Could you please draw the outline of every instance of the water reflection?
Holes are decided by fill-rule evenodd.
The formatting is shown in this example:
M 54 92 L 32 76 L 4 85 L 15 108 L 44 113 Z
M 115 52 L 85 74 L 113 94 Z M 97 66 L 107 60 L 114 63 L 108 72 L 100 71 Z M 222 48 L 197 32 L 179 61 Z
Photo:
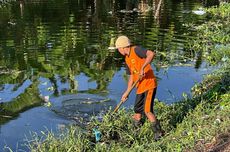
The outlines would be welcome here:
M 16 98 L 15 96 L 11 94 L 11 96 L 15 97 L 11 102 L 2 102 L 0 105 L 0 124 L 4 124 L 6 122 L 10 119 L 17 117 L 18 117 L 19 113 L 20 113 L 35 106 L 40 105 L 41 101 L 38 92 L 38 80 L 37 82 L 36 80 L 32 83 L 28 81 L 25 81 L 26 88 L 22 86 L 24 85 L 23 83 L 20 87 L 16 87 L 18 86 L 16 84 L 13 89 L 17 88 L 15 91 L 16 92 L 22 92 L 20 95 L 16 96 Z M 25 88 L 25 91 L 22 90 L 24 90 Z
M 17 121 L 18 116 L 24 114 L 37 108 L 47 114 L 47 120 L 55 118 L 48 109 L 44 110 L 42 106 L 42 102 L 39 96 L 50 96 L 53 102 L 61 96 L 81 93 L 88 94 L 94 94 L 112 98 L 118 102 L 122 91 L 125 87 L 126 75 L 124 75 L 123 60 L 117 52 L 112 52 L 107 49 L 110 43 L 111 38 L 115 38 L 120 34 L 125 34 L 131 38 L 134 43 L 143 45 L 145 47 L 157 51 L 157 56 L 153 64 L 160 78 L 165 78 L 161 73 L 164 68 L 173 65 L 182 65 L 196 61 L 194 68 L 199 69 L 202 64 L 202 52 L 197 54 L 190 50 L 186 49 L 190 39 L 193 38 L 194 32 L 192 29 L 187 29 L 186 24 L 200 24 L 205 19 L 205 15 L 199 16 L 192 13 L 192 10 L 203 5 L 198 1 L 144 0 L 90 0 L 68 1 L 64 0 L 54 1 L 17 1 L 4 4 L 0 4 L 0 93 L 1 110 L 0 114 L 6 116 L 1 118 L 0 124 L 4 124 L 10 120 L 7 116 L 14 117 Z M 166 84 L 162 81 L 163 90 L 167 89 L 176 84 L 170 82 L 174 81 L 177 76 L 175 73 L 169 76 L 171 81 Z M 163 91 L 159 93 L 168 98 L 159 98 L 170 103 L 173 102 Z M 182 85 L 176 96 L 188 88 Z M 129 106 L 133 103 L 127 102 L 124 106 Z M 199 81 L 202 76 L 199 74 Z M 5 144 L 0 143 L 1 147 Z M 108 104 L 114 106 L 114 103 Z M 189 87 L 195 82 L 193 81 Z
M 189 23 L 191 18 L 198 22 L 202 17 L 195 16 L 190 13 L 184 13 L 185 11 L 189 12 L 195 7 L 200 5 L 199 3 L 186 1 L 186 2 L 174 1 L 176 2 L 158 0 L 152 1 L 137 1 L 133 0 L 123 1 L 108 1 L 99 0 L 95 1 L 79 1 L 75 2 L 59 1 L 40 1 L 32 2 L 22 1 L 14 2 L 1 8 L 0 18 L 1 34 L 0 40 L 1 86 L 2 94 L 6 93 L 5 85 L 10 84 L 16 85 L 11 92 L 15 92 L 25 81 L 31 81 L 32 84 L 36 83 L 34 77 L 45 79 L 49 84 L 52 90 L 43 89 L 39 90 L 38 94 L 53 96 L 59 96 L 63 94 L 78 93 L 78 83 L 76 76 L 83 74 L 89 78 L 89 81 L 95 82 L 96 86 L 92 88 L 83 91 L 96 94 L 103 93 L 109 93 L 107 88 L 115 74 L 123 65 L 122 59 L 116 54 L 107 50 L 110 40 L 120 34 L 126 34 L 133 39 L 133 43 L 140 43 L 145 47 L 157 51 L 158 56 L 156 57 L 155 64 L 158 69 L 162 66 L 167 66 L 172 64 L 185 63 L 195 60 L 196 54 L 190 50 L 186 49 L 187 40 L 192 36 L 192 32 L 185 28 L 183 24 Z M 198 68 L 202 61 L 200 52 L 195 68 Z M 65 84 L 69 86 L 64 89 L 59 88 Z M 4 99 L 2 102 L 13 100 L 13 95 L 11 99 Z

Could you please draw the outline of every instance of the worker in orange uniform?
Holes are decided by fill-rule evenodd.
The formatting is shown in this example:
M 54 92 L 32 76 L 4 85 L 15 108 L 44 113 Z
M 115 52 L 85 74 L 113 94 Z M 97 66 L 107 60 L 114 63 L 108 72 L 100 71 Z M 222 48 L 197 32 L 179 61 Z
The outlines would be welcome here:
M 157 86 L 156 78 L 150 64 L 155 55 L 153 51 L 145 49 L 139 46 L 131 45 L 131 43 L 128 37 L 126 36 L 119 36 L 116 41 L 115 45 L 119 52 L 124 56 L 125 56 L 125 60 L 127 67 L 127 74 L 130 74 L 129 78 L 127 88 L 125 92 L 123 94 L 121 99 L 124 103 L 126 101 L 128 97 L 129 91 L 133 83 L 139 79 L 139 83 L 136 86 L 137 89 L 136 94 L 136 98 L 135 102 L 134 109 L 135 114 L 133 116 L 134 124 L 137 128 L 143 125 L 142 119 L 141 118 L 145 115 L 152 124 L 152 128 L 154 133 L 154 137 L 156 141 L 157 140 L 162 136 L 162 130 L 160 124 L 155 115 L 153 110 L 154 100 L 156 94 Z

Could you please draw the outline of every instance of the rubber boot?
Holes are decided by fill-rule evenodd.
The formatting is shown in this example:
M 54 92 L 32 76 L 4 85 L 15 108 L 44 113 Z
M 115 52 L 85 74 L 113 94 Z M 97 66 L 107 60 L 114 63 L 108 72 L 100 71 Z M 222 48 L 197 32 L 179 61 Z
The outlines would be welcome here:
M 152 127 L 154 134 L 154 140 L 156 141 L 160 139 L 163 135 L 163 134 L 160 123 L 157 119 L 157 121 L 152 123 Z

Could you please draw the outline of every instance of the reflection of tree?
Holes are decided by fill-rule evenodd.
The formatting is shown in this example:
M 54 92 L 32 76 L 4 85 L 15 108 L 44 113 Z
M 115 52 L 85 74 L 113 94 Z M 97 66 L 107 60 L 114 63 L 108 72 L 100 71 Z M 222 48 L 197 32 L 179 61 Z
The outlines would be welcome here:
M 151 0 L 153 1 L 144 0 L 135 3 L 139 3 L 138 10 L 142 11 L 138 13 L 138 17 L 135 9 L 136 5 L 132 5 L 132 2 L 127 0 L 128 1 L 117 1 L 117 7 L 119 10 L 126 9 L 125 11 L 119 11 L 116 13 L 118 30 L 121 30 L 121 33 L 129 36 L 136 44 L 140 44 L 147 48 L 154 50 L 158 52 L 157 62 L 164 65 L 173 64 L 180 62 L 185 62 L 193 59 L 194 57 L 192 53 L 188 53 L 191 51 L 185 49 L 186 40 L 187 38 L 183 35 L 187 36 L 189 31 L 185 30 L 182 23 L 191 22 L 186 13 L 180 13 L 184 10 L 191 10 L 196 6 L 188 5 L 191 3 L 187 2 L 181 3 L 182 2 L 163 0 Z M 125 7 L 128 5 L 134 7 Z M 128 11 L 133 10 L 135 11 Z
M 219 6 L 221 0 L 202 0 L 202 2 L 205 7 L 218 6 Z
M 163 0 L 156 0 L 155 3 L 155 10 L 154 17 L 156 20 L 157 24 L 160 24 L 160 20 L 161 16 L 160 14 L 162 5 L 163 5 Z
M 18 116 L 19 114 L 20 113 L 28 109 L 29 108 L 33 107 L 37 105 L 40 105 L 41 101 L 41 100 L 38 93 L 38 85 L 39 83 L 36 79 L 25 91 L 25 92 L 20 95 L 15 99 L 11 100 L 13 101 L 2 103 L 0 103 L 0 124 L 2 124 L 11 119 Z
M 99 53 L 92 55 L 94 56 L 88 58 L 94 59 L 85 64 L 80 66 L 80 67 L 82 70 L 90 79 L 89 81 L 96 81 L 97 85 L 96 89 L 90 90 L 91 94 L 92 92 L 96 93 L 105 92 L 109 83 L 112 79 L 115 73 L 118 69 L 112 65 L 113 62 L 111 62 L 112 56 L 110 56 L 108 51 L 103 49 L 99 47 L 95 50 Z
M 200 50 L 197 54 L 195 65 L 195 68 L 198 69 L 199 69 L 202 63 L 202 58 L 203 52 L 201 51 Z
M 174 39 L 184 32 L 176 13 L 185 7 L 191 7 L 187 2 L 183 3 L 177 1 L 173 2 L 166 0 L 161 0 L 169 5 L 162 5 L 160 0 L 144 0 L 140 1 L 136 0 L 117 0 L 109 1 L 105 0 L 87 1 L 69 1 L 68 4 L 61 0 L 57 1 L 38 2 L 34 3 L 29 2 L 21 3 L 17 2 L 7 7 L 6 15 L 0 14 L 0 26 L 5 28 L 9 21 L 14 21 L 16 25 L 11 25 L 8 30 L 1 30 L 0 42 L 2 46 L 0 49 L 0 65 L 16 71 L 23 71 L 23 76 L 16 77 L 22 82 L 27 78 L 32 78 L 31 69 L 36 76 L 48 78 L 54 88 L 54 95 L 59 95 L 57 80 L 57 75 L 61 77 L 62 81 L 68 82 L 70 86 L 70 92 L 76 92 L 77 86 L 75 76 L 83 71 L 91 80 L 96 82 L 98 92 L 105 91 L 115 72 L 120 66 L 116 66 L 108 52 L 107 48 L 111 37 L 111 33 L 115 34 L 119 32 L 126 34 L 132 38 L 134 42 L 141 43 L 146 47 L 161 52 L 160 58 L 156 58 L 160 61 L 172 61 L 179 58 L 175 54 L 187 55 L 189 53 L 183 50 L 183 42 L 176 43 Z M 5 77 L 0 80 L 3 84 L 15 78 Z M 142 4 L 142 13 L 138 14 L 134 9 L 141 7 L 137 5 Z M 131 10 L 127 13 L 122 13 L 118 10 Z M 107 14 L 112 9 L 113 14 L 112 17 Z M 181 20 L 185 20 L 186 16 L 182 15 Z M 166 12 L 169 10 L 175 10 L 175 12 Z M 157 20 L 154 19 L 154 13 Z

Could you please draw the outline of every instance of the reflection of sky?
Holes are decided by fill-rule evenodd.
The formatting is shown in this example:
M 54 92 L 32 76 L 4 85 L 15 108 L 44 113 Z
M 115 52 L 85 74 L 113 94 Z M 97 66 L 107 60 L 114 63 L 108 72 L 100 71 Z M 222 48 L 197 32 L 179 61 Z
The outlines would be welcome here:
M 166 74 L 164 74 L 164 70 L 160 70 L 157 74 L 158 77 L 160 77 L 160 79 L 158 82 L 158 87 L 157 98 L 161 101 L 168 103 L 170 103 L 183 99 L 182 94 L 185 93 L 189 95 L 191 94 L 191 88 L 195 85 L 193 84 L 198 83 L 202 81 L 203 77 L 203 75 L 211 72 L 211 70 L 210 68 L 208 69 L 204 67 L 202 67 L 198 70 L 197 71 L 192 67 L 188 67 L 184 66 L 186 67 L 173 67 L 169 68 Z
M 97 85 L 95 81 L 88 81 L 91 79 L 88 77 L 83 73 L 79 74 L 81 75 L 76 76 L 75 80 L 77 80 L 78 84 L 78 91 L 83 91 L 91 89 L 95 89 Z
M 22 93 L 23 93 L 26 88 L 32 84 L 33 83 L 29 80 L 26 80 L 16 91 L 12 90 L 14 89 L 14 86 L 15 88 L 17 84 L 4 84 L 4 89 L 0 91 L 0 102 L 5 102 L 10 101 L 18 96 Z
M 39 79 L 40 83 L 38 87 L 41 95 L 45 96 L 49 96 L 53 94 L 53 88 L 51 82 L 50 83 L 49 79 L 41 77 Z
M 190 94 L 191 87 L 193 87 L 196 82 L 200 82 L 202 79 L 204 74 L 210 73 L 212 69 L 211 67 L 206 68 L 204 64 L 198 70 L 193 67 L 186 66 L 176 67 L 171 67 L 167 69 L 162 69 L 156 73 L 155 69 L 155 75 L 159 78 L 158 83 L 157 98 L 162 101 L 167 103 L 171 103 L 182 99 L 182 93 Z M 113 78 L 108 87 L 109 94 L 108 96 L 113 99 L 119 101 L 121 96 L 123 92 L 126 88 L 126 83 L 123 76 L 126 70 L 122 69 L 116 73 Z M 4 89 L 0 91 L 0 102 L 4 102 L 9 101 L 15 98 L 22 93 L 23 93 L 26 88 L 33 83 L 29 80 L 26 80 L 20 87 L 13 91 L 13 88 L 17 85 L 13 84 L 5 84 Z M 85 75 L 86 74 L 82 73 L 74 77 L 77 83 L 77 91 L 86 91 L 90 89 L 96 89 L 97 85 L 95 81 L 90 81 L 90 78 Z M 40 77 L 39 79 L 40 83 L 38 87 L 40 92 L 44 96 L 52 96 L 54 92 L 54 88 L 50 80 L 46 78 Z M 58 88 L 57 89 L 60 96 L 62 90 L 68 90 L 70 89 L 68 81 L 64 82 L 61 82 L 61 77 L 55 76 Z M 130 100 L 134 100 L 132 96 L 134 95 L 133 91 L 130 96 Z
M 90 78 L 85 75 L 84 73 L 80 73 L 79 75 L 75 76 L 75 80 L 77 84 L 77 91 L 86 91 L 90 89 L 95 89 L 97 85 L 95 81 L 89 82 Z M 44 96 L 52 96 L 54 92 L 54 88 L 52 83 L 51 83 L 49 79 L 41 77 L 39 79 L 40 83 L 39 86 L 39 90 L 43 97 Z M 69 90 L 70 88 L 69 82 L 68 81 L 64 82 L 61 82 L 61 78 L 59 76 L 55 76 L 56 82 L 58 87 L 57 89 L 60 96 L 63 90 Z
M 16 149 L 20 151 L 21 145 L 24 141 L 26 138 L 24 137 L 28 137 L 29 141 L 31 138 L 30 132 L 36 132 L 39 136 L 41 132 L 42 131 L 46 132 L 47 129 L 51 130 L 52 128 L 52 132 L 56 132 L 58 129 L 62 129 L 62 127 L 70 123 L 70 121 L 64 119 L 58 116 L 47 108 L 45 107 L 37 107 L 32 109 L 31 109 L 20 114 L 20 116 L 16 119 L 9 121 L 7 124 L 0 126 L 0 151 L 2 151 L 4 146 L 5 145 L 9 146 L 13 151 L 16 151 Z M 27 147 L 23 146 L 23 150 Z M 16 144 L 16 143 L 18 143 L 18 148 Z

